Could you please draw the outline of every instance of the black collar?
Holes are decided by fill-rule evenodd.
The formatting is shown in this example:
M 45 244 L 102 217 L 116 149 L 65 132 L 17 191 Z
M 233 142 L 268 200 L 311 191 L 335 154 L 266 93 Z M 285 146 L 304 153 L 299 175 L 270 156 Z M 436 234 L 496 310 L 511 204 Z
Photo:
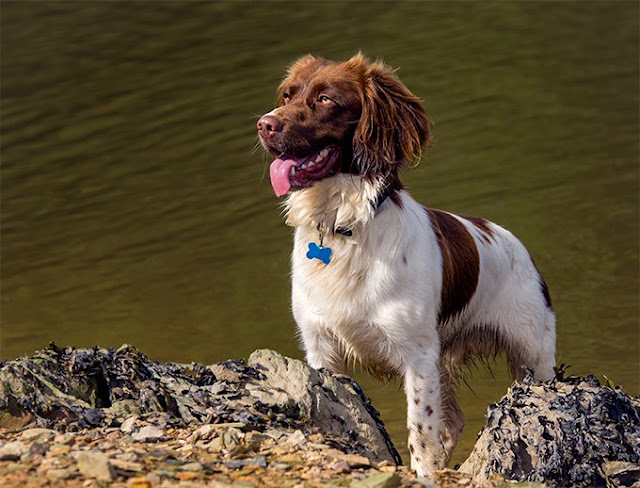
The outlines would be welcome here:
M 376 199 L 370 202 L 375 214 L 379 212 L 381 206 L 391 194 L 392 190 L 387 186 L 385 186 L 382 192 L 377 195 Z M 334 229 L 334 233 L 342 235 L 347 237 L 351 237 L 353 233 L 351 229 L 339 227 Z

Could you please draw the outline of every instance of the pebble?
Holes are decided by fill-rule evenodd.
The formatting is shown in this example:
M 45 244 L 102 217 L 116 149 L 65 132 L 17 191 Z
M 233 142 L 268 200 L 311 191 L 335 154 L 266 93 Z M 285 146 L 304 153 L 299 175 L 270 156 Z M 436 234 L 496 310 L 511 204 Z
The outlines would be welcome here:
M 139 431 L 132 434 L 133 439 L 139 442 L 148 442 L 157 441 L 161 439 L 164 435 L 164 431 L 153 425 L 149 425 L 141 428 Z
M 100 481 L 110 481 L 114 479 L 115 474 L 108 457 L 104 454 L 99 452 L 92 452 L 82 451 L 77 454 L 76 459 L 80 472 L 88 478 L 94 478 Z
M 151 488 L 152 484 L 151 485 L 150 481 L 143 477 L 133 477 L 135 478 L 130 478 L 127 483 L 127 488 Z
M 395 473 L 381 473 L 352 482 L 350 486 L 352 488 L 395 488 L 399 486 L 401 482 L 401 478 Z
M 34 442 L 30 445 L 29 450 L 29 455 L 32 456 L 44 456 L 49 449 L 49 445 L 45 443 L 41 442 Z
M 45 476 L 50 479 L 55 480 L 60 480 L 67 479 L 75 475 L 77 469 L 73 468 L 59 468 L 57 469 L 50 469 L 45 472 Z
M 122 423 L 120 427 L 120 430 L 125 433 L 132 433 L 136 422 L 139 418 L 135 415 L 128 418 L 123 422 Z
M 20 459 L 22 455 L 27 453 L 29 448 L 28 445 L 20 441 L 12 441 L 0 446 L 0 461 L 16 461 Z
M 368 468 L 372 466 L 370 459 L 364 456 L 352 454 L 347 454 L 341 457 L 349 464 L 352 469 L 359 468 Z
M 51 441 L 58 435 L 57 431 L 51 429 L 41 428 L 32 428 L 21 432 L 20 439 L 24 441 L 34 441 L 38 440 L 43 441 Z
M 291 445 L 296 446 L 304 446 L 306 443 L 306 439 L 304 435 L 301 430 L 296 430 L 293 434 L 289 436 L 286 442 Z
M 224 431 L 222 438 L 222 443 L 224 447 L 229 450 L 235 449 L 239 445 L 241 432 L 235 428 L 229 428 Z
M 110 462 L 113 467 L 121 470 L 133 472 L 141 472 L 145 469 L 141 463 L 129 461 L 116 458 L 114 459 L 110 459 Z
M 344 460 L 339 460 L 329 465 L 329 469 L 330 469 L 338 473 L 343 473 L 350 472 L 351 468 L 348 462 Z
M 203 468 L 202 464 L 198 462 L 191 462 L 180 466 L 180 470 L 185 471 L 193 471 L 197 472 L 202 470 Z
M 251 466 L 266 467 L 267 465 L 266 456 L 257 456 L 256 458 L 250 459 L 237 459 L 226 462 L 225 466 L 231 469 L 236 469 L 244 467 Z

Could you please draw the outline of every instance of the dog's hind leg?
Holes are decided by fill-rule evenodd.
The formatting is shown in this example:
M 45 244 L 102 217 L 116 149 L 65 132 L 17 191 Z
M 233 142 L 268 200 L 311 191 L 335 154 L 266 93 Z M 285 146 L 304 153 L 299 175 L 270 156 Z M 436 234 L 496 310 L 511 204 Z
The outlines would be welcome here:
M 544 314 L 540 314 L 539 319 L 509 330 L 509 334 L 503 344 L 507 354 L 512 376 L 517 379 L 521 379 L 525 373 L 525 367 L 531 369 L 537 381 L 547 381 L 554 378 L 556 333 L 555 328 L 555 314 L 550 310 L 545 310 Z
M 447 456 L 440 439 L 443 418 L 440 373 L 438 368 L 439 354 L 439 347 L 437 344 L 422 351 L 415 352 L 416 356 L 410 359 L 405 372 L 405 386 L 408 407 L 407 424 L 409 431 L 409 448 L 411 456 L 411 468 L 415 470 L 419 476 L 432 476 L 436 470 L 444 468 Z
M 453 381 L 451 375 L 448 371 L 441 369 L 442 408 L 443 414 L 442 430 L 440 436 L 446 455 L 446 463 L 450 461 L 454 449 L 459 439 L 462 434 L 465 422 L 463 414 L 460 408 L 455 394 Z

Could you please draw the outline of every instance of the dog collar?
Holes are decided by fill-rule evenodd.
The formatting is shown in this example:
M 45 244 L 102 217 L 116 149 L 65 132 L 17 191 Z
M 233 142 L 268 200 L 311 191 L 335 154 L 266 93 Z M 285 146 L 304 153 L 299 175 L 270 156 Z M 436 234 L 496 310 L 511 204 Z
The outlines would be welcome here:
M 318 259 L 326 265 L 330 263 L 332 250 L 330 247 L 324 247 L 323 244 L 324 233 L 325 229 L 322 220 L 317 227 L 319 234 L 319 246 L 314 242 L 309 242 L 308 247 L 307 258 L 311 260 Z M 371 202 L 372 207 L 376 216 L 379 212 L 381 206 L 390 195 L 392 190 L 387 186 L 380 194 L 378 194 L 375 200 Z M 346 237 L 350 237 L 354 234 L 351 229 L 341 227 L 333 228 L 333 234 L 339 234 Z

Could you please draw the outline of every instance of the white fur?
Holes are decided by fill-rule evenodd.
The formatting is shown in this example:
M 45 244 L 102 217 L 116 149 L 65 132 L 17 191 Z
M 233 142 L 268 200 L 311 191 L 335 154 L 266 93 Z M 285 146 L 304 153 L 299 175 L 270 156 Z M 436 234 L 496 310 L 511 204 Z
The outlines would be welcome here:
M 424 477 L 445 466 L 462 428 L 463 420 L 455 415 L 457 407 L 451 391 L 452 379 L 442 369 L 440 344 L 467 329 L 495 329 L 508 345 L 518 350 L 527 366 L 533 368 L 537 379 L 550 379 L 553 374 L 555 343 L 555 316 L 546 304 L 540 289 L 539 276 L 526 249 L 511 233 L 492 223 L 493 241 L 487 242 L 476 227 L 465 219 L 459 218 L 474 238 L 480 261 L 478 288 L 462 314 L 439 326 L 437 321 L 441 299 L 443 259 L 437 238 L 426 211 L 404 191 L 400 192 L 401 206 L 387 199 L 376 213 L 371 204 L 380 190 L 379 184 L 368 182 L 358 176 L 339 174 L 290 195 L 287 200 L 288 224 L 296 227 L 292 260 L 292 307 L 310 366 L 344 373 L 348 359 L 358 360 L 377 374 L 403 375 L 408 401 L 409 443 L 412 447 L 411 467 Z M 324 245 L 332 248 L 332 260 L 327 266 L 317 259 L 309 260 L 306 255 L 309 242 L 319 243 L 319 224 L 324 228 Z M 336 228 L 351 229 L 351 237 L 331 233 Z

